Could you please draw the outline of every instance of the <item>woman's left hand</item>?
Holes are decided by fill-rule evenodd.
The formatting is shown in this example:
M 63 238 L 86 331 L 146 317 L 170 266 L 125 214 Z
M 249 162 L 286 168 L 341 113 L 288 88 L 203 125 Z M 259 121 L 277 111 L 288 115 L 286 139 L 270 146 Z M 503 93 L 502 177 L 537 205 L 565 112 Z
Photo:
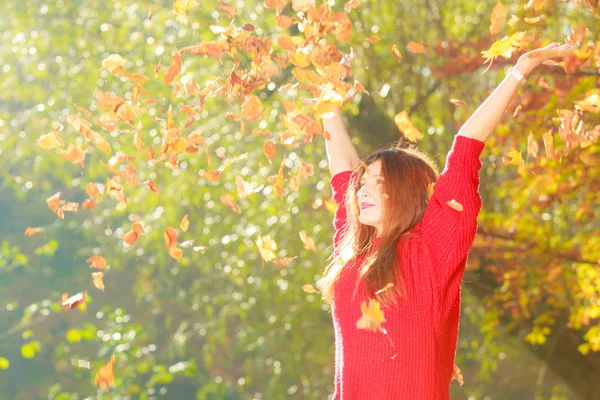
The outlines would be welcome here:
M 518 70 L 525 75 L 529 74 L 534 69 L 545 61 L 557 58 L 561 58 L 573 53 L 574 49 L 571 44 L 558 45 L 555 41 L 547 46 L 533 50 L 524 54 L 518 59 L 517 66 Z

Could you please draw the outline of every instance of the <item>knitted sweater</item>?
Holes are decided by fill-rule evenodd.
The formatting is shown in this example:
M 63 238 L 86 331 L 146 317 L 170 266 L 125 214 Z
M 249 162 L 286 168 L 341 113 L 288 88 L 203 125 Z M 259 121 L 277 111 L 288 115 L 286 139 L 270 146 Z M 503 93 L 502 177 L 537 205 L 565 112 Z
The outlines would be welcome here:
M 395 306 L 387 308 L 381 305 L 386 321 L 382 324 L 388 334 L 357 328 L 356 323 L 361 317 L 361 302 L 368 302 L 364 281 L 360 284 L 355 298 L 353 292 L 363 258 L 352 260 L 345 265 L 334 287 L 332 313 L 335 336 L 335 385 L 334 400 L 448 400 L 453 367 L 459 322 L 460 288 L 468 252 L 477 231 L 477 216 L 481 207 L 478 170 L 482 167 L 479 158 L 485 144 L 479 140 L 457 135 L 448 154 L 446 165 L 437 182 L 423 218 L 413 229 L 411 237 L 401 239 L 397 246 L 401 262 L 406 294 Z M 334 220 L 335 229 L 334 248 L 337 252 L 346 221 L 345 193 L 352 176 L 352 171 L 344 171 L 330 178 L 333 196 L 338 205 Z M 462 205 L 464 211 L 458 211 L 447 204 L 453 199 Z M 381 238 L 375 238 L 373 248 L 377 248 Z

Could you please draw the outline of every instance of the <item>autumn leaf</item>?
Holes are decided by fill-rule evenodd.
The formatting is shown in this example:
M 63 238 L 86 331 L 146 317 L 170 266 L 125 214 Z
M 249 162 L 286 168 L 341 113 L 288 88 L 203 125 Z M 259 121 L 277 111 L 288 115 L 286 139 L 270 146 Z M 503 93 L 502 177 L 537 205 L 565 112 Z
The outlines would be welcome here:
M 538 157 L 539 146 L 533 135 L 533 133 L 530 133 L 528 137 L 527 148 L 527 152 L 529 157 L 536 158 Z
M 515 109 L 513 113 L 513 117 L 516 117 L 519 113 L 523 107 L 522 104 L 519 104 Z
M 123 240 L 127 245 L 132 246 L 138 239 L 138 234 L 135 230 L 131 230 L 123 235 Z
M 365 40 L 368 42 L 372 44 L 377 44 L 381 39 L 377 37 L 369 37 Z
M 115 68 L 120 67 L 122 67 L 128 61 L 118 54 L 111 54 L 109 57 L 105 58 L 102 62 L 102 67 L 107 69 L 112 73 Z
M 181 231 L 187 232 L 188 228 L 189 228 L 190 222 L 187 215 L 185 215 L 182 219 L 180 223 L 180 228 L 183 230 Z
M 398 63 L 401 63 L 402 61 L 402 55 L 399 50 L 395 44 L 394 43 L 391 47 L 391 51 L 393 55 L 396 59 Z
M 269 160 L 273 159 L 273 158 L 276 154 L 276 148 L 274 143 L 270 141 L 266 141 L 264 145 L 264 150 L 263 148 L 264 153 Z
M 525 44 L 524 40 L 525 36 L 525 32 L 517 32 L 510 36 L 506 36 L 499 40 L 493 43 L 490 49 L 482 51 L 481 53 L 485 59 L 486 59 L 484 63 L 493 62 L 497 57 L 510 58 L 513 52 L 517 50 Z
M 520 166 L 524 166 L 525 164 L 522 156 L 520 152 L 516 149 L 511 149 L 506 155 L 509 159 L 507 160 L 504 156 L 503 159 L 505 162 L 505 164 L 510 164 Z
M 241 117 L 246 119 L 249 122 L 254 121 L 261 118 L 263 112 L 261 100 L 256 96 L 251 96 L 242 103 Z
M 529 0 L 527 4 L 524 7 L 525 10 L 527 10 L 533 7 L 535 11 L 539 11 L 540 10 L 547 4 L 548 0 Z
M 93 283 L 96 288 L 102 291 L 104 291 L 105 288 L 103 280 L 104 273 L 102 272 L 94 272 L 90 275 L 92 275 Z
M 316 251 L 316 247 L 313 239 L 307 235 L 306 231 L 300 231 L 299 234 L 301 240 L 304 245 L 304 248 L 308 250 Z
M 214 170 L 216 171 L 207 171 L 203 173 L 203 176 L 209 180 L 211 182 L 216 183 L 220 181 L 220 173 L 222 173 L 218 170 Z
M 447 205 L 457 211 L 461 212 L 463 211 L 463 207 L 461 203 L 458 202 L 454 199 L 453 199 L 449 201 L 448 200 Z
M 164 230 L 164 236 L 165 242 L 169 252 L 169 255 L 176 260 L 180 259 L 182 255 L 182 251 L 177 246 L 177 234 L 174 228 L 169 227 Z
M 351 0 L 347 2 L 344 7 L 349 10 L 357 8 L 360 4 L 359 0 Z
M 297 258 L 297 256 L 295 257 L 291 257 L 277 258 L 272 260 L 272 263 L 280 267 L 286 267 L 290 265 L 293 260 Z
M 402 111 L 396 115 L 395 114 L 394 121 L 398 129 L 404 136 L 408 140 L 412 142 L 416 142 L 424 137 L 423 133 L 414 125 L 406 111 Z
M 173 65 L 170 66 L 165 73 L 164 78 L 164 83 L 168 84 L 172 82 L 175 77 L 181 72 L 181 65 L 182 67 L 180 54 L 181 53 L 177 52 L 172 54 Z M 182 0 L 177 0 L 180 1 Z
M 233 209 L 236 213 L 240 214 L 241 212 L 240 208 L 238 206 L 235 202 L 233 196 L 229 195 L 230 194 L 225 194 L 220 197 L 220 201 L 225 205 Z
M 115 355 L 113 355 L 108 363 L 101 367 L 97 373 L 95 377 L 95 382 L 98 387 L 103 388 L 107 388 L 111 387 L 114 383 L 114 371 Z
M 318 292 L 312 284 L 306 284 L 302 286 L 303 291 L 307 293 L 318 293 Z
M 502 19 L 506 16 L 506 11 L 504 5 L 498 0 L 492 12 L 491 17 L 491 24 L 489 30 L 491 35 L 497 35 L 500 31 L 500 27 Z
M 57 192 L 57 193 L 50 197 L 46 200 L 47 204 L 50 209 L 51 210 L 56 213 L 58 211 L 61 204 L 64 204 L 64 200 L 60 200 L 61 192 Z
M 182 23 L 186 24 L 189 20 L 187 13 L 190 9 L 198 5 L 198 3 L 194 0 L 176 0 L 173 6 L 173 10 L 177 16 L 177 20 Z
M 82 150 L 80 146 L 70 143 L 66 149 L 60 149 L 59 154 L 68 161 L 74 164 L 79 164 L 84 169 L 84 163 L 86 151 Z
M 83 291 L 71 297 L 69 297 L 67 292 L 63 293 L 62 298 L 61 304 L 63 308 L 63 310 L 67 310 L 78 307 L 86 302 L 87 296 L 87 291 Z
M 453 104 L 462 108 L 467 108 L 468 106 L 464 101 L 457 99 L 450 99 L 450 102 Z
M 25 236 L 29 237 L 30 236 L 41 233 L 45 232 L 45 228 L 43 227 L 27 227 L 25 232 Z
M 85 262 L 90 264 L 90 268 L 101 269 L 105 269 L 106 267 L 106 261 L 104 257 L 97 255 L 96 255 L 89 257 Z
M 412 41 L 408 43 L 407 47 L 410 52 L 416 54 L 424 54 L 425 52 L 425 48 L 422 44 L 415 42 Z
M 277 26 L 283 29 L 289 29 L 293 23 L 293 19 L 291 17 L 284 15 L 280 15 L 277 19 Z
M 361 304 L 361 310 L 362 314 L 361 318 L 357 321 L 356 326 L 359 329 L 364 329 L 376 331 L 383 329 L 381 324 L 385 321 L 384 315 L 380 308 L 380 304 L 377 300 L 369 299 L 368 305 L 364 300 Z
M 458 366 L 454 364 L 453 367 L 453 373 L 451 381 L 455 380 L 460 384 L 458 385 L 463 386 L 464 382 L 463 376 Z
M 257 246 L 262 259 L 267 262 L 269 262 L 277 258 L 276 252 L 277 250 L 277 245 L 275 241 L 268 235 L 263 236 L 259 236 L 256 241 Z
M 54 131 L 44 135 L 37 139 L 37 144 L 43 149 L 52 149 L 57 147 L 61 147 L 64 145 L 63 141 L 59 138 L 59 133 L 61 129 L 61 125 L 57 124 L 57 125 Z
M 97 197 L 95 198 L 101 197 L 101 193 L 99 188 L 96 183 L 90 182 L 86 185 L 86 189 L 85 192 L 87 196 L 92 197 Z
M 430 199 L 433 196 L 434 192 L 434 188 L 435 184 L 434 182 L 430 182 L 427 187 L 427 192 Z

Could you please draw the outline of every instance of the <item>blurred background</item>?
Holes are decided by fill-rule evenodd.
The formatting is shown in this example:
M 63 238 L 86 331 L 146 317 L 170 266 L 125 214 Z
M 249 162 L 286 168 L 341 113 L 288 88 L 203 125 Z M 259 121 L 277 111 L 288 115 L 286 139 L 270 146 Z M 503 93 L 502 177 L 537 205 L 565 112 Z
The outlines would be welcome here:
M 323 136 L 284 142 L 284 112 L 312 94 L 302 88 L 278 89 L 295 82 L 288 52 L 279 36 L 290 36 L 295 47 L 304 45 L 306 27 L 295 24 L 285 28 L 277 13 L 295 18 L 308 1 L 231 1 L 236 13 L 216 1 L 178 2 L 186 11 L 176 14 L 172 1 L 3 1 L 0 26 L 0 399 L 327 399 L 333 390 L 334 342 L 329 307 L 301 286 L 317 282 L 331 252 L 333 210 Z M 510 44 L 520 42 L 524 50 L 566 39 L 577 45 L 576 55 L 557 66 L 542 66 L 530 76 L 482 154 L 480 230 L 470 254 L 465 280 L 456 364 L 461 368 L 465 384 L 451 384 L 452 399 L 485 400 L 515 399 L 600 400 L 600 240 L 599 231 L 600 121 L 600 13 L 597 1 L 513 1 L 371 0 L 344 7 L 344 2 L 328 1 L 333 13 L 347 13 L 353 26 L 346 41 L 337 30 L 326 37 L 343 54 L 353 54 L 353 77 L 363 85 L 345 109 L 346 122 L 362 157 L 401 138 L 393 116 L 404 110 L 424 135 L 417 145 L 433 156 L 440 168 L 459 127 L 502 79 L 522 52 Z M 174 52 L 201 42 L 236 43 L 219 32 L 234 29 L 269 41 L 278 72 L 262 76 L 255 56 L 260 50 L 239 49 L 237 70 L 264 82 L 252 92 L 263 103 L 260 120 L 239 120 L 242 98 L 194 93 L 194 83 L 201 89 L 223 87 L 236 67 L 232 54 L 185 53 L 173 82 L 165 83 Z M 96 206 L 57 218 L 45 202 L 58 191 L 67 202 L 83 202 L 89 181 L 105 187 L 112 170 L 126 171 L 125 163 L 135 166 L 140 183 L 150 179 L 160 190 L 121 181 L 128 199 L 103 195 Z M 165 130 L 197 135 L 196 148 L 160 160 L 158 155 Z M 58 128 L 63 143 L 79 146 L 74 159 L 40 147 L 35 141 Z M 88 260 L 93 254 L 105 257 L 104 292 L 93 286 Z M 125 100 L 136 119 L 131 124 L 121 111 L 104 107 L 101 93 L 113 93 Z M 80 113 L 112 148 L 110 155 L 83 137 Z M 109 390 L 95 383 L 96 372 L 115 355 L 114 384 Z M 164 244 L 163 231 L 175 227 L 183 255 L 174 259 Z M 60 303 L 63 292 L 73 295 L 87 290 L 87 303 L 65 312 Z M 138 221 L 145 231 L 131 247 L 123 243 Z M 494 45 L 499 58 L 485 64 L 481 53 Z M 222 203 L 225 195 L 232 195 L 241 213 Z M 116 76 L 111 60 L 135 76 Z M 277 153 L 264 156 L 265 141 L 273 141 Z M 27 238 L 26 227 L 44 227 L 46 231 Z M 205 172 L 221 169 L 220 181 L 207 179 Z M 186 214 L 191 224 L 187 230 L 179 225 Z M 277 263 L 264 261 L 268 249 Z M 146 150 L 154 145 L 157 155 L 149 157 Z

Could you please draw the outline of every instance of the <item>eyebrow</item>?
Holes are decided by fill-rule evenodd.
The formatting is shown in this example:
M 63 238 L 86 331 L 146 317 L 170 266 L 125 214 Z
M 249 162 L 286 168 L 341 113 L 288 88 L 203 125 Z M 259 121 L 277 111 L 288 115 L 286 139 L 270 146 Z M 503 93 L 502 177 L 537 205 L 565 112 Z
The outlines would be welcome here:
M 362 178 L 361 176 L 361 181 L 363 181 L 367 178 L 364 178 L 368 175 L 363 174 Z M 371 176 L 373 177 L 382 177 L 382 175 L 380 174 L 376 174 L 376 175 Z

